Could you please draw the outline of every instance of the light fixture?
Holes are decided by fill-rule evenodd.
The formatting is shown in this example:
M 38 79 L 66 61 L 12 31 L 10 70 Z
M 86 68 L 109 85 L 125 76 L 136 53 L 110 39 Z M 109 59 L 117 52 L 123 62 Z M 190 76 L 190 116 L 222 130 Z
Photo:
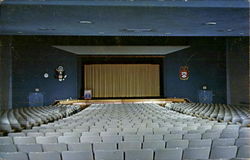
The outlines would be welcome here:
M 148 28 L 124 28 L 126 29 L 122 29 L 121 31 L 126 32 L 152 32 L 155 30 Z
M 210 21 L 205 23 L 207 25 L 214 25 L 218 24 L 214 21 Z
M 53 28 L 49 28 L 41 27 L 37 29 L 40 30 L 49 31 L 56 30 Z
M 49 77 L 49 74 L 48 73 L 44 73 L 44 78 L 48 79 L 47 78 Z
M 169 35 L 173 33 L 167 32 L 166 31 L 165 35 Z
M 79 23 L 82 24 L 92 24 L 93 22 L 92 21 L 84 20 L 80 20 Z
M 230 28 L 226 30 L 228 31 L 226 32 L 232 32 L 234 30 Z
M 220 29 L 218 29 L 217 32 L 224 32 L 226 30 Z

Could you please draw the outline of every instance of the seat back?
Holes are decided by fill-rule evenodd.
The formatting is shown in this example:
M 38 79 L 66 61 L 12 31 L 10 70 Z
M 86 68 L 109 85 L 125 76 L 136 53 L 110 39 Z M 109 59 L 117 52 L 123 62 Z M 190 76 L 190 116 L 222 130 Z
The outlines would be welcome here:
M 96 150 L 116 150 L 117 148 L 117 143 L 110 143 L 102 142 L 100 143 L 93 143 L 93 148 L 94 152 Z
M 106 151 L 102 150 L 99 150 L 95 151 L 95 160 L 123 160 L 124 158 L 123 151 L 113 150 L 104 150 Z
M 122 142 L 118 144 L 118 149 L 121 150 L 133 150 L 131 149 L 137 150 L 141 149 L 141 142 L 135 141 L 129 141 L 127 142 Z
M 198 148 L 186 148 L 184 151 L 183 155 L 183 159 L 208 159 L 209 157 L 210 151 L 210 147 L 200 147 Z
M 59 136 L 58 139 L 58 143 L 63 143 L 67 144 L 72 143 L 79 143 L 80 141 L 79 142 L 79 137 L 73 136 Z
M 129 150 L 125 151 L 125 160 L 153 160 L 153 150 L 149 149 L 143 149 L 141 150 Z
M 21 145 L 17 145 L 18 151 L 21 152 L 27 152 L 25 153 L 34 152 L 42 152 L 42 145 L 40 144 L 25 144 Z
M 227 159 L 234 158 L 236 157 L 237 147 L 238 146 L 216 146 L 212 148 L 210 156 L 210 159 L 218 159 L 223 158 Z
M 189 141 L 187 140 L 171 140 L 167 141 L 167 148 L 174 148 L 178 147 L 184 149 L 188 147 L 188 145 Z
M 180 160 L 182 159 L 182 155 L 183 151 L 182 148 L 167 148 L 163 150 L 155 150 L 155 160 Z
M 36 142 L 40 144 L 53 144 L 58 143 L 57 137 L 53 137 L 45 136 L 46 137 L 40 136 L 42 137 L 38 136 L 40 137 L 36 137 Z
M 152 141 L 150 142 L 144 142 L 143 145 L 143 149 L 150 149 L 154 150 L 161 149 L 165 149 L 165 141 Z
M 62 160 L 93 160 L 93 156 L 92 152 L 88 151 L 63 151 L 62 154 Z
M 92 144 L 90 143 L 75 143 L 73 144 L 68 144 L 68 150 L 71 151 L 92 151 Z
M 29 155 L 29 160 L 61 160 L 61 157 L 59 152 L 30 152 Z
M 238 158 L 250 158 L 250 145 L 242 145 L 244 146 L 240 146 L 238 150 L 237 157 Z
M 29 160 L 28 157 L 29 156 L 25 153 L 21 152 L 7 152 L 5 153 L 1 152 L 0 154 L 0 158 L 2 158 L 8 160 Z
M 67 147 L 66 144 L 43 144 L 43 148 L 44 152 L 58 152 L 67 151 Z
M 15 145 L 13 144 L 2 144 L 4 145 L 0 144 L 0 152 L 17 152 L 17 149 Z
M 12 137 L 0 137 L 0 143 L 1 145 L 6 144 L 13 144 L 13 142 Z
M 13 140 L 15 144 L 35 144 L 36 142 L 35 138 L 33 137 L 13 137 Z

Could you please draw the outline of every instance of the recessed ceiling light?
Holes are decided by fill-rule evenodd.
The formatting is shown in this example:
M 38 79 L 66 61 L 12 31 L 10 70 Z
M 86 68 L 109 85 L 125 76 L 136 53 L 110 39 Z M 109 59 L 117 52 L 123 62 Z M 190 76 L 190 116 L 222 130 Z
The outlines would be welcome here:
M 124 28 L 126 29 L 122 29 L 121 31 L 126 32 L 152 32 L 155 30 L 148 28 Z
M 90 21 L 84 20 L 79 21 L 80 24 L 92 24 L 92 22 Z
M 186 2 L 189 0 L 184 0 Z
M 224 32 L 226 30 L 220 29 L 218 29 L 217 32 Z
M 164 33 L 167 35 L 171 34 L 173 33 L 168 32 Z
M 214 25 L 218 24 L 214 21 L 210 21 L 205 23 L 207 25 Z
M 104 34 L 104 32 L 99 32 L 99 34 Z
M 230 28 L 226 30 L 228 31 L 226 32 L 232 32 L 234 30 Z
M 16 33 L 21 34 L 24 33 L 20 31 Z
M 242 32 L 238 33 L 241 35 L 244 35 L 244 33 Z
M 56 30 L 53 28 L 49 28 L 41 27 L 37 29 L 40 30 L 45 30 L 47 31 L 52 30 Z

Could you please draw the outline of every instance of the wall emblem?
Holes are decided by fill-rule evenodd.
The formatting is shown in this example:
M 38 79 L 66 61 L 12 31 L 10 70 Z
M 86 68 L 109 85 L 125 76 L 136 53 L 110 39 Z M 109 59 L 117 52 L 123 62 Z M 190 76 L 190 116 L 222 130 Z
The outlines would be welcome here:
M 179 76 L 180 80 L 188 80 L 189 78 L 189 70 L 188 66 L 181 66 L 179 72 Z
M 63 67 L 64 66 L 58 66 L 55 71 L 56 71 L 55 76 L 55 78 L 59 80 L 60 81 L 64 81 L 67 77 L 66 73 L 65 75 L 65 71 Z

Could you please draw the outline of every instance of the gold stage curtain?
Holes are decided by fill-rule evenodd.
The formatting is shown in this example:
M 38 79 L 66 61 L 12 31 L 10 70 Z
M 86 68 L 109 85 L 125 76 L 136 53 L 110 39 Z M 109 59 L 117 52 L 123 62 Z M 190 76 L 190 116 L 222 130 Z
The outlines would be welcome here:
M 128 97 L 147 97 L 160 96 L 160 64 L 84 64 L 84 83 L 85 89 L 89 89 L 92 90 L 92 96 L 97 98 Z

